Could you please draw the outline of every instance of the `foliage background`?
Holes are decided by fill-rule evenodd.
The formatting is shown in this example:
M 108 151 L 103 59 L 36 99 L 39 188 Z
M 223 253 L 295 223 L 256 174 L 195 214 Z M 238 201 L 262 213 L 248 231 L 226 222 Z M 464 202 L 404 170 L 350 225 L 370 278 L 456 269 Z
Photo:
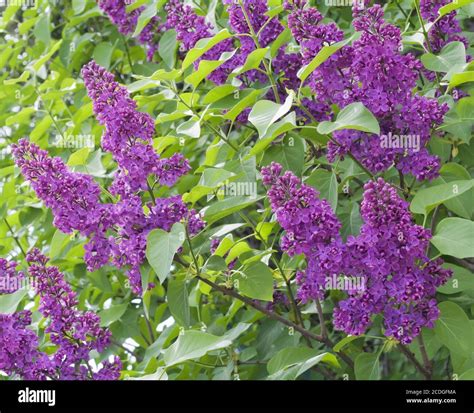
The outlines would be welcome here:
M 294 330 L 295 316 L 289 308 L 277 307 L 272 310 L 290 322 L 289 326 L 240 300 L 221 294 L 195 278 L 198 272 L 222 287 L 226 284 L 226 264 L 238 257 L 237 267 L 255 282 L 240 284 L 237 293 L 252 300 L 270 300 L 274 289 L 295 292 L 294 276 L 302 258 L 291 259 L 277 250 L 281 232 L 272 215 L 257 171 L 274 160 L 317 187 L 323 197 L 329 199 L 343 223 L 343 235 L 357 234 L 361 224 L 359 206 L 366 175 L 350 158 L 333 164 L 312 151 L 325 145 L 324 139 L 302 129 L 288 134 L 279 144 L 249 153 L 256 129 L 228 121 L 223 115 L 223 109 L 243 110 L 262 99 L 262 86 L 253 86 L 241 94 L 231 83 L 219 88 L 206 80 L 193 88 L 188 76 L 196 72 L 191 65 L 181 72 L 182 58 L 174 31 L 161 34 L 159 63 L 147 63 L 144 48 L 132 38 L 121 35 L 93 1 L 77 0 L 60 2 L 37 0 L 37 8 L 22 8 L 11 4 L 2 10 L 0 25 L 0 144 L 3 148 L 0 163 L 0 255 L 23 262 L 22 252 L 38 245 L 65 274 L 78 293 L 81 307 L 96 310 L 113 334 L 113 345 L 101 357 L 118 354 L 124 363 L 123 378 L 184 379 L 263 379 L 267 378 L 346 379 L 409 379 L 422 377 L 412 362 L 395 344 L 381 336 L 379 319 L 363 337 L 346 339 L 344 334 L 332 330 L 330 319 L 338 292 L 332 292 L 322 307 L 330 333 L 330 340 L 356 361 L 355 369 L 343 362 L 335 350 Z M 156 196 L 184 194 L 185 200 L 204 212 L 208 227 L 192 241 L 195 261 L 188 245 L 183 245 L 182 266 L 174 266 L 164 282 L 159 283 L 150 264 L 143 267 L 143 275 L 156 286 L 141 297 L 133 296 L 122 272 L 111 266 L 88 274 L 83 259 L 84 238 L 66 235 L 53 228 L 51 212 L 44 207 L 13 165 L 8 146 L 24 136 L 65 160 L 73 170 L 92 174 L 99 182 L 109 182 L 114 166 L 111 156 L 101 151 L 100 140 L 103 130 L 95 118 L 80 75 L 81 67 L 92 59 L 113 72 L 132 93 L 141 110 L 152 114 L 156 121 L 155 148 L 164 158 L 181 151 L 194 169 L 171 190 L 160 189 Z M 432 256 L 441 254 L 456 275 L 437 292 L 443 317 L 434 330 L 423 330 L 428 355 L 433 361 L 435 379 L 474 378 L 474 279 L 472 274 L 474 239 L 474 193 L 472 175 L 474 168 L 474 147 L 471 143 L 474 107 L 471 82 L 461 85 L 467 96 L 462 102 L 447 99 L 452 107 L 443 127 L 447 134 L 441 139 L 431 140 L 430 151 L 440 156 L 444 164 L 440 179 L 413 184 L 409 200 L 416 198 L 423 212 L 412 214 L 418 223 L 434 228 L 443 219 L 453 217 L 445 240 L 432 248 Z M 385 2 L 386 19 L 404 29 L 405 48 L 419 55 L 425 53 L 413 34 L 420 33 L 419 21 L 405 17 L 414 7 L 411 0 Z M 258 197 L 228 197 L 217 191 L 230 176 L 236 182 L 258 182 Z M 195 1 L 196 10 L 223 28 L 227 23 L 225 8 L 219 0 Z M 346 39 L 352 32 L 350 7 L 326 7 L 318 2 L 319 10 L 346 31 Z M 57 148 L 54 143 L 58 136 L 94 135 L 95 148 Z M 300 307 L 305 330 L 315 334 L 321 333 L 314 303 Z M 439 186 L 453 180 L 468 181 L 471 189 L 451 200 Z M 472 46 L 473 3 L 457 11 Z M 163 0 L 141 0 L 136 4 L 147 6 L 148 16 L 164 15 Z M 211 255 L 210 238 L 225 237 L 226 246 Z M 38 305 L 38 297 L 30 295 L 17 304 L 30 309 Z M 383 175 L 387 181 L 398 182 L 398 173 L 393 168 Z M 280 0 L 269 1 L 270 9 L 282 14 Z M 419 346 L 415 343 L 408 349 L 422 362 Z M 240 146 L 236 152 L 215 131 Z M 160 249 L 153 261 L 162 262 L 165 252 Z M 423 94 L 434 95 L 433 85 L 426 85 Z M 428 197 L 426 188 L 436 188 Z

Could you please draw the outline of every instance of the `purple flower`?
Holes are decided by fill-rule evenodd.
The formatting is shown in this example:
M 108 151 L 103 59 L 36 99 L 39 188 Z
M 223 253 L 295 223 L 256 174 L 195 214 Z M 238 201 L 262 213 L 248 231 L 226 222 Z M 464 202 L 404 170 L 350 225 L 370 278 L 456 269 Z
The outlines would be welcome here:
M 342 258 L 342 242 L 339 232 L 341 225 L 328 202 L 319 198 L 319 193 L 313 188 L 304 184 L 294 175 L 290 172 L 286 172 L 281 177 L 282 166 L 274 162 L 269 166 L 262 169 L 263 184 L 269 188 L 268 195 L 273 212 L 285 233 L 281 240 L 281 248 L 291 256 L 304 253 L 307 261 L 307 269 L 303 272 L 298 272 L 297 281 L 300 286 L 298 293 L 299 298 L 303 301 L 316 298 L 321 298 L 324 294 L 324 288 L 326 281 L 326 277 L 339 272 L 340 263 Z
M 94 313 L 78 311 L 76 294 L 72 290 L 57 267 L 46 267 L 48 260 L 38 249 L 34 249 L 27 254 L 26 260 L 30 264 L 29 273 L 35 280 L 35 288 L 40 297 L 39 310 L 47 321 L 45 330 L 55 347 L 54 352 L 43 353 L 39 348 L 39 340 L 37 334 L 29 327 L 31 323 L 31 311 L 21 311 L 10 315 L 0 314 L 0 369 L 10 375 L 16 375 L 25 380 L 44 380 L 48 379 L 65 380 L 97 380 L 104 379 L 115 380 L 119 378 L 122 364 L 117 356 L 112 363 L 106 362 L 97 372 L 92 372 L 88 366 L 90 359 L 89 353 L 93 350 L 103 352 L 110 342 L 110 332 L 100 327 L 100 317 Z M 8 263 L 9 272 L 16 267 L 16 263 Z
M 444 16 L 428 29 L 428 36 L 432 50 L 435 53 L 439 52 L 447 44 L 454 41 L 459 41 L 465 44 L 466 48 L 469 47 L 469 43 L 466 37 L 459 34 L 462 30 L 458 20 L 456 18 L 456 12 L 454 11 Z M 451 2 L 448 0 L 420 0 L 420 11 L 423 18 L 433 23 L 438 19 L 438 12 L 441 7 Z
M 366 184 L 361 210 L 361 214 L 364 221 L 359 237 L 348 237 L 343 259 L 342 274 L 364 278 L 364 288 L 357 291 L 349 291 L 349 298 L 340 302 L 334 312 L 334 326 L 348 334 L 358 335 L 364 333 L 370 325 L 374 315 L 380 313 L 384 316 L 385 335 L 406 344 L 410 343 L 420 332 L 422 327 L 432 328 L 439 314 L 434 298 L 437 287 L 445 283 L 451 275 L 451 271 L 441 268 L 442 260 L 430 261 L 426 254 L 431 236 L 429 231 L 413 223 L 407 203 L 398 196 L 395 189 L 381 179 Z
M 54 216 L 54 225 L 66 234 L 76 230 L 88 235 L 96 231 L 97 226 L 102 224 L 102 208 L 99 200 L 101 189 L 93 180 L 91 176 L 72 172 L 68 168 L 59 157 L 51 158 L 46 151 L 42 150 L 36 145 L 22 138 L 18 143 L 12 146 L 12 152 L 16 163 L 25 178 L 30 182 L 38 197 L 44 202 L 47 207 L 51 208 Z

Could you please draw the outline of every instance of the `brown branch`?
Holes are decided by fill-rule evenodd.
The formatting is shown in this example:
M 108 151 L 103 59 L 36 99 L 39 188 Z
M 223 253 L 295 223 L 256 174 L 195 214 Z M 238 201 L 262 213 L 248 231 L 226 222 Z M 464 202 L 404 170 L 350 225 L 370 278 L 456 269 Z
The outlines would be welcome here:
M 416 358 L 415 356 L 408 348 L 401 344 L 398 345 L 399 348 L 406 357 L 414 364 L 416 368 L 427 380 L 431 380 L 431 373 L 424 368 L 419 362 Z

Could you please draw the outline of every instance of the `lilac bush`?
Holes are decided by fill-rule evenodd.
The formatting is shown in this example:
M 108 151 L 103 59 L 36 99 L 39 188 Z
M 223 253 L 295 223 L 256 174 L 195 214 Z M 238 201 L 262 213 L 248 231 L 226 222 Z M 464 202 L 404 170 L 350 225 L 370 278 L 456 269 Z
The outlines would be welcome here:
M 473 205 L 472 116 L 472 4 L 445 0 L 404 2 L 359 1 L 338 5 L 307 0 L 142 1 L 104 0 L 68 4 L 60 9 L 40 0 L 37 8 L 26 11 L 10 7 L 1 15 L 0 72 L 2 83 L 0 142 L 0 380 L 106 380 L 129 379 L 208 380 L 303 379 L 326 380 L 422 379 L 452 380 L 472 378 Z

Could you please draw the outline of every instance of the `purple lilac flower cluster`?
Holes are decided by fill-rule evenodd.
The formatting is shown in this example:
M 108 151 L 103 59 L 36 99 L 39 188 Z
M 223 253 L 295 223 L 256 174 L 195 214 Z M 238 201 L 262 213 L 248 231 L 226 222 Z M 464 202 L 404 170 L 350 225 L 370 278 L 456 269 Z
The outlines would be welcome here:
M 281 241 L 281 248 L 291 256 L 304 254 L 307 261 L 307 267 L 305 271 L 298 272 L 297 281 L 300 286 L 298 296 L 303 302 L 311 298 L 322 298 L 324 294 L 324 288 L 326 277 L 338 272 L 342 257 L 342 241 L 339 233 L 341 225 L 328 202 L 319 198 L 319 194 L 313 187 L 303 184 L 300 179 L 288 171 L 281 176 L 282 166 L 273 162 L 271 165 L 262 169 L 263 184 L 269 188 L 268 196 L 272 208 L 280 225 L 286 231 Z
M 119 167 L 111 192 L 125 197 L 138 191 L 147 189 L 147 179 L 149 175 L 154 174 L 162 185 L 172 186 L 179 178 L 190 170 L 189 162 L 178 153 L 168 159 L 160 159 L 153 148 L 152 141 L 155 131 L 153 119 L 150 115 L 136 110 L 137 103 L 130 97 L 126 88 L 121 86 L 115 81 L 114 76 L 96 63 L 92 61 L 83 68 L 82 72 L 87 91 L 94 104 L 94 110 L 100 123 L 105 125 L 106 130 L 102 138 L 102 145 L 105 150 L 112 153 Z
M 102 203 L 100 199 L 101 188 L 90 176 L 70 171 L 59 157 L 52 158 L 36 145 L 24 140 L 13 146 L 13 153 L 16 163 L 39 197 L 53 212 L 55 226 L 65 233 L 77 231 L 90 239 L 85 246 L 85 260 L 89 271 L 94 271 L 110 262 L 119 268 L 126 267 L 132 290 L 138 294 L 142 291 L 140 267 L 145 260 L 146 241 L 148 233 L 156 227 L 169 231 L 174 223 L 186 220 L 191 235 L 198 233 L 205 225 L 195 210 L 189 211 L 180 196 L 156 199 L 153 204 L 148 205 L 148 214 L 143 207 L 140 192 L 148 189 L 148 176 L 154 175 L 158 184 L 171 186 L 190 169 L 189 163 L 178 153 L 167 159 L 160 159 L 151 145 L 155 125 L 150 115 L 136 111 L 136 104 L 129 96 L 127 90 L 114 81 L 113 75 L 93 62 L 85 67 L 83 72 L 88 92 L 94 103 L 94 110 L 99 120 L 106 128 L 102 141 L 103 148 L 111 152 L 119 166 L 109 192 L 121 196 L 117 203 Z
M 404 343 L 409 343 L 419 334 L 422 327 L 432 327 L 439 314 L 434 297 L 437 287 L 445 283 L 452 273 L 440 267 L 443 260 L 430 261 L 426 254 L 431 235 L 429 231 L 413 223 L 408 208 L 408 204 L 399 197 L 394 188 L 381 179 L 366 184 L 361 212 L 364 224 L 358 237 L 351 236 L 344 245 L 339 234 L 341 225 L 327 201 L 319 199 L 316 190 L 304 184 L 289 171 L 281 176 L 282 166 L 274 163 L 262 169 L 263 183 L 269 188 L 268 195 L 272 209 L 285 233 L 281 241 L 282 250 L 291 255 L 304 253 L 307 263 L 306 271 L 297 273 L 297 282 L 299 286 L 298 297 L 303 302 L 324 297 L 327 277 L 342 275 L 363 278 L 365 288 L 348 291 L 349 297 L 339 303 L 334 313 L 334 326 L 348 334 L 359 335 L 367 330 L 375 314 L 384 314 L 385 335 Z
M 69 380 L 115 380 L 119 378 L 122 366 L 119 358 L 115 357 L 112 362 L 104 361 L 100 369 L 94 372 L 89 365 L 89 353 L 93 350 L 102 353 L 110 342 L 110 332 L 100 327 L 100 319 L 95 313 L 78 311 L 76 294 L 72 290 L 57 267 L 47 267 L 48 259 L 37 249 L 33 249 L 27 256 L 27 261 L 30 265 L 29 273 L 35 280 L 35 288 L 40 297 L 39 311 L 48 321 L 45 331 L 57 349 L 52 355 L 39 351 L 39 339 L 36 333 L 30 329 L 31 311 L 22 311 L 9 315 L 0 313 L 0 369 L 10 375 L 15 374 L 26 380 L 44 380 L 48 379 Z M 17 265 L 13 263 L 8 265 L 9 271 Z
M 436 53 L 440 51 L 445 45 L 453 41 L 459 41 L 465 44 L 466 48 L 469 46 L 468 41 L 465 37 L 459 34 L 462 30 L 458 20 L 456 18 L 456 12 L 454 11 L 444 16 L 431 26 L 428 32 L 428 37 L 433 52 Z M 420 10 L 422 17 L 432 23 L 434 23 L 439 17 L 438 13 L 440 8 L 450 3 L 450 0 L 420 0 Z
M 0 258 L 0 294 L 7 294 L 15 292 L 19 288 L 20 284 L 25 278 L 24 272 L 19 272 L 16 270 L 17 264 L 16 262 L 11 262 L 5 259 Z
M 140 15 L 144 10 L 144 7 L 139 7 L 127 13 L 127 6 L 131 3 L 126 0 L 97 0 L 99 7 L 110 19 L 117 27 L 120 33 L 127 35 L 133 34 L 137 25 L 138 19 Z M 138 37 L 138 41 L 147 47 L 147 58 L 150 62 L 158 49 L 159 40 L 164 27 L 159 18 L 160 17 L 154 16 L 143 29 Z
M 386 170 L 393 164 L 404 173 L 411 173 L 420 180 L 432 179 L 438 175 L 440 164 L 438 158 L 429 154 L 426 148 L 431 136 L 431 130 L 440 124 L 448 109 L 447 105 L 441 105 L 435 100 L 411 92 L 416 86 L 416 80 L 422 68 L 421 63 L 411 54 L 401 55 L 401 30 L 383 20 L 383 10 L 378 4 L 372 7 L 354 10 L 354 28 L 361 33 L 360 39 L 354 42 L 353 46 L 345 46 L 314 71 L 309 83 L 321 102 L 328 106 L 335 103 L 342 108 L 353 102 L 361 102 L 378 118 L 381 128 L 381 136 L 390 134 L 416 137 L 420 144 L 409 148 L 401 147 L 384 147 L 379 138 L 367 133 L 346 130 L 335 132 L 334 137 L 339 144 L 328 143 L 328 157 L 332 161 L 338 156 L 342 157 L 349 152 L 362 162 L 371 172 L 376 173 Z M 286 6 L 292 8 L 289 18 L 289 26 L 296 40 L 300 43 L 304 60 L 308 62 L 325 46 L 342 40 L 343 32 L 333 23 L 321 24 L 322 16 L 315 8 L 305 8 L 306 1 L 295 1 Z
M 404 344 L 410 343 L 420 332 L 422 327 L 433 327 L 439 313 L 435 298 L 436 288 L 445 283 L 452 274 L 450 270 L 441 269 L 442 260 L 429 261 L 426 252 L 431 236 L 430 231 L 412 223 L 412 219 L 408 207 L 408 203 L 400 198 L 394 188 L 380 178 L 366 184 L 361 210 L 361 214 L 364 221 L 360 234 L 356 237 L 350 236 L 347 241 L 342 270 L 344 274 L 365 278 L 365 290 L 349 292 L 349 298 L 340 302 L 334 313 L 334 326 L 348 334 L 359 335 L 366 331 L 370 324 L 373 315 L 381 313 L 384 317 L 385 335 L 394 338 Z

